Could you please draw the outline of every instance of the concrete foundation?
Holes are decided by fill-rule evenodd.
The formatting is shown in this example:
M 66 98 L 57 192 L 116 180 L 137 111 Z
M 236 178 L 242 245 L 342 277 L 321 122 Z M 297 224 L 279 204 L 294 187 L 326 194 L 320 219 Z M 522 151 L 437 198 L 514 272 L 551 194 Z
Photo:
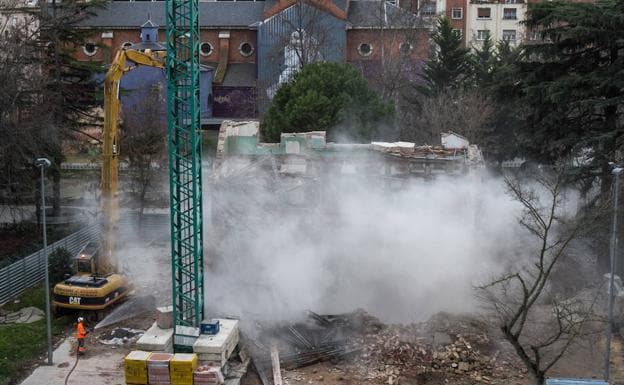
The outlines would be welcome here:
M 198 356 L 200 363 L 223 367 L 231 355 L 239 341 L 239 320 L 219 319 L 220 323 L 220 331 L 215 335 L 200 335 L 193 346 L 193 350 Z
M 136 349 L 146 351 L 157 351 L 171 353 L 173 352 L 173 337 L 174 329 L 163 329 L 159 328 L 156 322 L 155 322 L 136 343 Z

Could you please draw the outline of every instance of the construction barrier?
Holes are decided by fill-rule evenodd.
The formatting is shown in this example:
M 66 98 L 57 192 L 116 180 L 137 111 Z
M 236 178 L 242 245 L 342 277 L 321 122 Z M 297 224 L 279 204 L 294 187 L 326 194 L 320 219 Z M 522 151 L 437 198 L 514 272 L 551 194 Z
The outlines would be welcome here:
M 0 306 L 21 293 L 27 289 L 36 285 L 45 279 L 45 257 L 44 250 L 42 249 L 1 269 L 0 270 Z M 78 253 L 83 246 L 87 243 L 98 238 L 100 234 L 100 230 L 98 225 L 94 223 L 86 226 L 80 230 L 58 241 L 48 245 L 48 256 L 58 248 L 65 248 L 72 254 Z

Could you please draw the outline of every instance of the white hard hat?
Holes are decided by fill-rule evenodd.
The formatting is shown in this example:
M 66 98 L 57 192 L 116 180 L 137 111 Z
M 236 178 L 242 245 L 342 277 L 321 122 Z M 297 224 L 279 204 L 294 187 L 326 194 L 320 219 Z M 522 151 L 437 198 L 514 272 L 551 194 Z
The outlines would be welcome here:
M 78 321 L 77 319 L 78 322 L 83 322 L 84 320 L 84 318 L 82 317 L 78 317 Z

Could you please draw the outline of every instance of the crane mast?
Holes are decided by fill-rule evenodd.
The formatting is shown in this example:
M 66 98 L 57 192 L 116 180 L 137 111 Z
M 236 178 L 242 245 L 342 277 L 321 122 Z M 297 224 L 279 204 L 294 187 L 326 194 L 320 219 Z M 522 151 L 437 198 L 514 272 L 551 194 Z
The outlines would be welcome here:
M 170 206 L 173 297 L 174 335 L 174 344 L 181 349 L 189 346 L 185 343 L 186 327 L 199 328 L 204 315 L 202 190 L 201 157 L 201 139 L 199 85 L 200 77 L 199 54 L 199 0 L 166 0 L 167 46 L 168 124 L 168 148 L 170 177 Z

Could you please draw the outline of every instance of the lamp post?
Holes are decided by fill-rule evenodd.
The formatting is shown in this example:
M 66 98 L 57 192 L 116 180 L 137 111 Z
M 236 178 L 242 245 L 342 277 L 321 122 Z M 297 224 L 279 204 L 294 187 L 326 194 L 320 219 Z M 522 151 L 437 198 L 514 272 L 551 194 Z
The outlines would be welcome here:
M 45 169 L 50 167 L 51 163 L 47 158 L 37 158 L 34 164 L 41 169 L 41 213 L 43 232 L 43 243 L 45 272 L 45 289 L 46 311 L 47 347 L 48 345 L 48 365 L 52 365 L 53 363 L 52 341 L 51 332 L 51 316 L 49 278 L 49 264 L 47 248 L 46 220 L 45 197 Z
M 610 372 L 610 360 L 611 346 L 614 304 L 614 277 L 616 272 L 617 260 L 616 261 L 617 245 L 618 206 L 619 188 L 619 177 L 624 168 L 620 167 L 616 167 L 611 171 L 614 177 L 613 196 L 613 213 L 611 234 L 610 255 L 610 271 L 608 297 L 608 312 L 607 337 L 604 367 L 604 378 L 608 383 Z

